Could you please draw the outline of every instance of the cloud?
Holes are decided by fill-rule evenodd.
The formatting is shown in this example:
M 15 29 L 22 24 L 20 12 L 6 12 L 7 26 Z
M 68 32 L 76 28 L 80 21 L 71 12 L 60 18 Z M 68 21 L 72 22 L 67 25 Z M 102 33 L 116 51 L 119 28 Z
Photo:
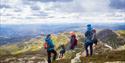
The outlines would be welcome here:
M 49 15 L 48 14 L 44 12 L 40 11 L 36 11 L 38 12 L 33 12 L 33 16 L 41 16 L 45 17 Z
M 0 8 L 11 8 L 11 6 L 4 4 L 0 4 Z
M 109 0 L 111 1 L 110 4 L 111 7 L 117 9 L 121 9 L 125 11 L 125 0 Z
M 81 12 L 79 13 L 92 12 L 105 12 L 110 10 L 108 9 L 110 9 L 108 5 L 109 5 L 110 1 L 109 3 L 109 0 L 74 0 L 74 1 L 66 3 L 56 3 L 58 2 L 53 3 L 51 9 L 54 9 L 56 11 L 69 12 L 79 12 L 77 13 Z
M 69 21 L 76 22 L 80 21 L 81 23 L 81 19 L 83 21 L 90 21 L 94 20 L 98 22 L 99 21 L 102 19 L 106 21 L 104 22 L 108 22 L 105 20 L 109 20 L 110 21 L 110 18 L 108 19 L 103 19 L 103 18 L 99 16 L 101 16 L 105 14 L 108 16 L 109 14 L 113 14 L 118 15 L 115 13 L 119 12 L 120 16 L 123 12 L 124 13 L 125 8 L 124 5 L 125 0 L 0 0 L 1 3 L 2 1 L 2 4 L 0 4 L 0 16 L 2 16 L 2 22 L 3 24 L 5 20 L 5 23 L 15 23 L 26 23 L 24 22 L 25 20 L 27 24 L 28 22 L 32 23 L 37 22 L 37 23 L 41 22 L 45 23 L 45 21 L 50 23 L 57 22 L 62 23 L 60 22 L 65 22 Z M 124 18 L 120 18 L 119 20 L 119 14 L 117 17 L 111 19 L 113 21 L 118 20 L 124 21 Z M 114 17 L 114 15 L 110 15 L 109 17 L 113 17 Z M 123 14 L 121 17 L 125 17 Z M 105 17 L 105 18 L 109 18 L 107 17 Z M 97 18 L 98 17 L 100 18 Z
M 27 0 L 30 1 L 35 1 L 46 2 L 70 2 L 74 0 Z
M 38 6 L 33 5 L 32 7 L 31 5 L 31 9 L 34 10 L 40 10 L 40 7 Z

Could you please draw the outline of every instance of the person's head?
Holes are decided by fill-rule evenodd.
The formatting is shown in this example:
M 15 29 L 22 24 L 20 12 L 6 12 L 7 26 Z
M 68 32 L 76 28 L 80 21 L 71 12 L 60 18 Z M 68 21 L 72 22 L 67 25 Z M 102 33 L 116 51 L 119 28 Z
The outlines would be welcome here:
M 45 37 L 47 38 L 51 38 L 51 34 L 49 34 Z
M 91 27 L 91 24 L 87 24 L 87 27 Z
M 64 48 L 64 44 L 63 45 L 62 43 L 61 48 Z
M 72 31 L 70 33 L 71 36 L 76 34 Z
M 96 31 L 97 30 L 93 29 L 93 32 L 96 33 Z
M 90 31 L 92 30 L 92 28 L 91 24 L 87 24 L 87 30 Z

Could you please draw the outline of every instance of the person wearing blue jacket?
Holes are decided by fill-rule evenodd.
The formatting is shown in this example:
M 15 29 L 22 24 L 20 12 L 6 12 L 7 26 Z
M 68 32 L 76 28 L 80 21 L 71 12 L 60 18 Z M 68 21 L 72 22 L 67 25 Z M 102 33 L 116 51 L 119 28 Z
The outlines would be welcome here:
M 54 54 L 53 59 L 54 62 L 57 56 L 57 53 L 54 49 L 54 45 L 52 39 L 51 40 L 51 36 L 52 35 L 48 34 L 45 39 L 45 41 L 47 45 L 47 49 L 48 59 L 48 63 L 51 63 L 51 53 L 53 53 Z
M 85 47 L 86 55 L 87 57 L 89 55 L 88 52 L 88 46 L 90 48 L 90 56 L 92 56 L 93 52 L 93 46 L 92 48 L 93 44 L 93 30 L 92 32 L 93 29 L 90 23 L 89 25 L 88 23 L 87 27 L 87 31 L 85 33 L 85 45 L 84 43 Z

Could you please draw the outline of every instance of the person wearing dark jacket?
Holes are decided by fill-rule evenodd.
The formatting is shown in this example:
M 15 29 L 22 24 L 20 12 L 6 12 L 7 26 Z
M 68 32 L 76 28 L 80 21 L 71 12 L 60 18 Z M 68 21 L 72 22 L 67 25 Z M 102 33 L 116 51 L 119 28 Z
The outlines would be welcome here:
M 57 53 L 54 49 L 54 45 L 52 39 L 51 40 L 51 36 L 52 35 L 48 34 L 45 39 L 46 45 L 47 43 L 47 47 L 46 50 L 47 48 L 48 59 L 48 63 L 51 63 L 51 53 L 53 53 L 54 54 L 53 59 L 54 62 L 57 56 Z
M 63 56 L 66 50 L 65 51 L 65 47 L 63 43 L 60 47 L 61 47 L 59 58 L 63 58 Z
M 85 33 L 85 45 L 84 43 L 85 47 L 86 55 L 87 57 L 89 55 L 88 52 L 88 46 L 90 48 L 90 56 L 92 56 L 93 52 L 93 40 L 92 42 L 93 38 L 93 34 L 92 30 L 93 30 L 90 23 L 89 25 L 88 23 L 87 27 L 87 31 Z

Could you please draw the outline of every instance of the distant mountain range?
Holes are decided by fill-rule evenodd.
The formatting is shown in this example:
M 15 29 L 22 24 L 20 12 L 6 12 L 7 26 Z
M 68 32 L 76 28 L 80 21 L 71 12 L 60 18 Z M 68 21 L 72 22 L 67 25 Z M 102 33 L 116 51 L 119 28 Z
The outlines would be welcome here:
M 32 38 L 39 36 L 41 33 L 44 34 L 52 33 L 56 34 L 62 32 L 76 31 L 83 32 L 85 31 L 87 23 L 74 23 L 70 24 L 29 24 L 25 25 L 27 24 L 23 25 L 9 25 L 1 24 L 0 27 L 0 45 L 6 44 L 9 43 L 21 42 L 29 40 Z M 94 28 L 99 29 L 104 29 L 119 30 L 125 30 L 125 23 L 96 23 L 92 24 Z

